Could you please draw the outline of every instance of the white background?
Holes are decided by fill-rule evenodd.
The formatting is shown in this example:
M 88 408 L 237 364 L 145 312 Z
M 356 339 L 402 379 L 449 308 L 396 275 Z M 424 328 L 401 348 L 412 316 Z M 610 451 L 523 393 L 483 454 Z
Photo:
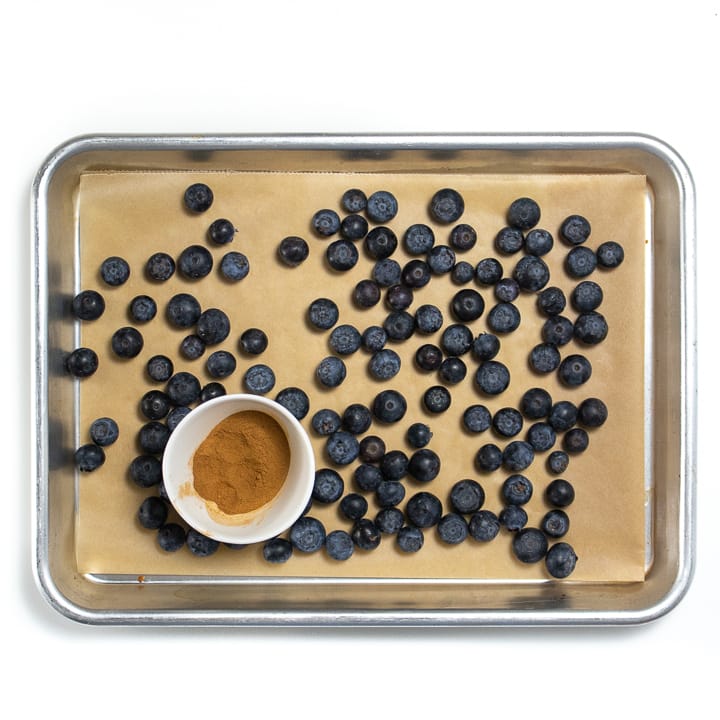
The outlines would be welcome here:
M 69 710 L 76 717 L 209 717 L 311 711 L 335 717 L 459 714 L 470 716 L 561 713 L 570 717 L 693 716 L 712 693 L 718 669 L 718 476 L 710 461 L 717 451 L 716 306 L 718 279 L 718 132 L 719 2 L 541 2 L 503 3 L 423 2 L 244 2 L 127 0 L 118 3 L 67 1 L 15 3 L 3 20 L 0 44 L 3 148 L 0 164 L 5 421 L 3 581 L 0 596 L 1 647 L 7 664 L 0 679 L 4 707 L 15 701 L 38 717 Z M 692 588 L 677 608 L 661 620 L 638 628 L 551 629 L 371 630 L 94 628 L 76 624 L 53 612 L 36 590 L 31 573 L 29 428 L 29 189 L 36 169 L 53 146 L 82 133 L 326 132 L 398 131 L 630 131 L 654 134 L 674 146 L 694 171 L 698 200 L 700 371 L 697 570 Z

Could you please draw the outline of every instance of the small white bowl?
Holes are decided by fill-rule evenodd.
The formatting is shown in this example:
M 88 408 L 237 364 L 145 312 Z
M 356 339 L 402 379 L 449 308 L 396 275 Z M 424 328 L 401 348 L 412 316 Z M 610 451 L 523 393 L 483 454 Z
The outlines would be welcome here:
M 298 420 L 287 410 L 277 402 L 260 396 L 244 394 L 233 394 L 215 398 L 198 405 L 174 428 L 164 451 L 162 464 L 164 485 L 170 501 L 182 518 L 194 529 L 215 540 L 235 544 L 247 544 L 265 541 L 287 530 L 301 515 L 309 502 L 314 484 L 315 462 L 313 450 L 308 435 Z M 206 502 L 194 489 L 192 465 L 194 452 L 215 426 L 234 413 L 251 410 L 265 413 L 279 423 L 289 440 L 290 463 L 287 477 L 279 493 L 262 507 L 247 513 L 219 518 L 218 510 L 210 511 Z

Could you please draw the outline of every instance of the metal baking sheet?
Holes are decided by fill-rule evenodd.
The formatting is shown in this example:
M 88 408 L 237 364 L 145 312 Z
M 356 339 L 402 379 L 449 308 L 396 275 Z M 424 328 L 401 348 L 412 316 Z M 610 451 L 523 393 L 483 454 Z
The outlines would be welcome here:
M 673 150 L 652 137 L 615 135 L 511 136 L 465 135 L 461 136 L 355 136 L 91 137 L 72 140 L 56 150 L 37 174 L 33 197 L 35 232 L 33 276 L 36 426 L 36 516 L 35 573 L 44 596 L 62 613 L 81 622 L 123 624 L 322 624 L 501 625 L 637 623 L 660 616 L 680 600 L 691 579 L 694 550 L 694 201 L 690 173 Z M 257 171 L 333 173 L 560 174 L 634 173 L 647 177 L 647 225 L 651 232 L 645 267 L 646 379 L 645 394 L 646 572 L 643 581 L 585 583 L 439 577 L 235 577 L 222 574 L 145 576 L 117 573 L 89 573 L 78 567 L 75 529 L 78 509 L 77 483 L 68 450 L 76 440 L 79 411 L 78 388 L 61 376 L 61 350 L 73 344 L 75 329 L 62 310 L 76 286 L 79 265 L 77 203 L 81 175 L 93 172 L 162 171 Z

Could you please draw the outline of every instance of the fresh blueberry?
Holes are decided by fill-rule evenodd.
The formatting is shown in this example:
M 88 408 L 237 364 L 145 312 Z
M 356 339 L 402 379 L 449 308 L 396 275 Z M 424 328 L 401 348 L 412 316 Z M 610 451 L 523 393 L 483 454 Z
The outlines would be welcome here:
M 441 461 L 439 456 L 432 450 L 428 448 L 422 448 L 417 450 L 411 455 L 408 465 L 408 472 L 416 481 L 425 483 L 430 482 L 438 476 L 441 468 Z
M 580 215 L 570 215 L 562 221 L 560 228 L 560 233 L 563 239 L 570 245 L 579 245 L 586 242 L 591 232 L 591 227 L 589 221 L 584 217 Z
M 571 320 L 562 315 L 554 315 L 546 320 L 543 325 L 541 330 L 541 334 L 543 341 L 560 347 L 565 345 L 572 339 L 574 331 L 574 326 Z
M 572 387 L 576 387 L 581 385 L 588 381 L 592 373 L 592 367 L 590 361 L 582 355 L 576 354 L 571 354 L 563 359 L 558 369 L 558 373 L 561 380 L 565 385 Z
M 606 404 L 598 398 L 588 398 L 582 401 L 578 409 L 578 419 L 581 424 L 587 427 L 594 428 L 602 426 L 608 418 L 608 410 Z
M 114 287 L 120 286 L 126 282 L 130 275 L 130 267 L 126 260 L 117 256 L 111 256 L 102 261 L 100 269 L 100 273 L 103 280 L 107 285 Z
M 532 463 L 534 459 L 534 450 L 532 446 L 529 442 L 520 440 L 513 440 L 506 446 L 502 452 L 502 466 L 507 470 L 511 472 L 521 472 L 529 467 Z
M 359 213 L 365 210 L 367 206 L 367 198 L 365 194 L 361 189 L 351 188 L 344 192 L 341 199 L 341 205 L 347 212 L 354 213 Z
M 360 457 L 363 462 L 368 463 L 380 462 L 386 451 L 386 446 L 384 442 L 380 437 L 374 435 L 370 435 L 363 438 L 360 443 Z
M 79 378 L 88 377 L 95 373 L 99 365 L 99 360 L 97 354 L 91 348 L 79 347 L 70 352 L 65 359 L 65 369 L 73 376 Z
M 201 314 L 201 308 L 200 304 L 195 297 L 187 293 L 178 293 L 170 298 L 166 307 L 166 317 L 169 323 L 176 327 L 185 329 L 194 325 Z
M 239 344 L 239 348 L 245 353 L 249 355 L 257 355 L 261 354 L 267 349 L 268 343 L 268 338 L 265 332 L 258 328 L 248 328 L 240 334 Z
M 560 315 L 566 307 L 566 298 L 562 289 L 555 286 L 551 286 L 545 288 L 537 294 L 537 305 L 538 309 L 543 315 L 550 316 Z
M 321 237 L 327 237 L 331 236 L 339 231 L 341 222 L 339 215 L 334 210 L 328 209 L 321 209 L 314 214 L 311 220 L 311 225 L 314 231 Z
M 413 334 L 415 330 L 415 317 L 405 310 L 394 310 L 387 315 L 383 323 L 383 327 L 387 334 L 389 339 L 400 341 L 409 339 Z
M 186 530 L 177 523 L 171 522 L 164 525 L 158 529 L 157 534 L 158 545 L 164 552 L 175 552 L 179 550 L 185 545 L 186 539 Z
M 443 224 L 448 224 L 457 222 L 464 212 L 464 199 L 458 191 L 450 188 L 445 188 L 436 192 L 431 199 L 429 207 L 429 211 L 432 218 L 437 222 Z
M 336 465 L 346 465 L 353 462 L 359 456 L 359 443 L 354 435 L 344 430 L 338 430 L 327 437 L 325 447 L 328 456 Z
M 311 303 L 308 309 L 308 320 L 316 329 L 325 330 L 332 328 L 337 322 L 339 318 L 339 310 L 337 305 L 333 300 L 326 298 L 318 298 Z
M 203 183 L 194 183 L 187 188 L 184 194 L 184 203 L 186 208 L 193 212 L 199 213 L 204 212 L 210 208 L 213 202 L 214 198 L 213 192 L 209 186 Z
M 281 564 L 286 562 L 291 558 L 293 549 L 292 543 L 284 538 L 277 537 L 269 540 L 264 544 L 262 550 L 265 561 L 275 564 Z
M 536 256 L 526 255 L 519 260 L 513 271 L 513 276 L 522 290 L 530 292 L 538 292 L 546 286 L 549 280 L 550 275 L 548 267 L 542 259 Z
M 473 345 L 474 338 L 471 330 L 467 326 L 457 323 L 446 327 L 441 336 L 440 345 L 447 354 L 451 356 L 460 356 L 470 351 Z
M 228 317 L 225 312 L 217 308 L 209 308 L 201 313 L 196 324 L 196 332 L 206 345 L 213 345 L 218 344 L 225 340 L 228 336 L 230 331 L 230 322 Z
M 148 322 L 154 318 L 157 312 L 157 305 L 152 297 L 145 295 L 140 295 L 132 298 L 129 308 L 129 312 L 130 318 L 136 322 Z
M 495 431 L 503 437 L 513 437 L 521 432 L 523 425 L 523 419 L 521 413 L 513 407 L 505 407 L 496 411 L 493 417 L 492 424 Z
M 464 412 L 462 419 L 463 425 L 468 432 L 476 433 L 480 433 L 489 429 L 491 425 L 491 413 L 487 407 L 479 404 L 469 406 Z
M 146 392 L 142 397 L 140 403 L 140 408 L 143 415 L 149 420 L 159 420 L 167 416 L 172 406 L 172 402 L 169 396 L 165 392 L 155 389 L 153 389 Z
M 111 347 L 116 356 L 123 358 L 135 358 L 141 351 L 144 344 L 143 338 L 140 332 L 135 328 L 129 326 L 120 328 L 113 333 L 111 340 Z
M 417 552 L 423 547 L 424 541 L 424 536 L 423 532 L 419 527 L 411 526 L 403 526 L 397 531 L 396 538 L 396 543 L 399 550 L 406 553 L 413 553 Z
M 179 270 L 184 277 L 193 280 L 204 278 L 209 274 L 213 266 L 213 257 L 209 250 L 203 246 L 194 244 L 183 249 L 178 258 L 177 265 Z
M 354 469 L 353 476 L 353 480 L 357 488 L 364 492 L 372 492 L 376 490 L 379 485 L 384 479 L 380 469 L 376 466 L 367 462 L 363 462 Z
M 477 241 L 477 232 L 470 224 L 463 223 L 456 226 L 451 230 L 449 240 L 452 247 L 456 250 L 463 252 L 467 251 L 473 248 Z
M 578 410 L 575 404 L 570 401 L 562 400 L 553 404 L 548 415 L 548 422 L 556 432 L 563 432 L 574 426 L 577 421 L 578 415 Z
M 621 245 L 614 241 L 606 241 L 599 245 L 596 252 L 597 265 L 603 268 L 610 269 L 618 267 L 624 261 L 624 251 Z
M 538 420 L 547 417 L 550 412 L 552 405 L 552 399 L 548 391 L 543 388 L 534 387 L 527 390 L 522 396 L 519 407 L 520 411 L 529 419 Z
M 342 422 L 340 415 L 334 410 L 328 408 L 324 408 L 315 412 L 311 420 L 312 429 L 320 436 L 327 436 L 340 429 Z
M 387 288 L 401 283 L 402 269 L 398 261 L 392 258 L 383 258 L 375 262 L 372 272 L 372 279 L 381 287 Z
M 219 218 L 212 222 L 208 230 L 208 236 L 211 242 L 221 245 L 227 244 L 233 241 L 236 231 L 236 229 L 231 221 L 224 218 Z
M 469 322 L 477 319 L 483 314 L 485 307 L 484 301 L 480 293 L 473 289 L 461 289 L 453 295 L 451 302 L 451 309 L 453 314 L 456 319 L 462 322 Z
M 506 503 L 512 505 L 523 505 L 530 501 L 533 493 L 533 487 L 531 482 L 526 476 L 519 474 L 514 474 L 505 479 L 501 487 L 501 496 Z
M 560 579 L 566 578 L 574 571 L 578 558 L 572 546 L 565 542 L 558 542 L 549 548 L 545 557 L 545 563 L 548 573 L 555 578 Z
M 385 294 L 385 301 L 389 309 L 396 311 L 406 310 L 413 303 L 414 295 L 412 288 L 402 284 L 397 284 L 388 288 Z
M 227 391 L 224 385 L 216 381 L 208 383 L 202 387 L 199 399 L 199 403 L 203 403 L 214 398 L 223 396 L 227 394 Z
M 426 528 L 431 527 L 437 524 L 441 518 L 443 513 L 442 503 L 438 497 L 432 493 L 425 491 L 421 491 L 414 494 L 407 502 L 405 512 L 409 521 L 419 528 Z
M 347 372 L 345 364 L 340 358 L 333 356 L 328 356 L 320 361 L 316 369 L 316 377 L 322 386 L 332 388 L 337 387 L 343 382 L 346 377 Z
M 455 483 L 450 490 L 449 498 L 451 506 L 457 513 L 466 514 L 471 514 L 477 512 L 483 505 L 485 501 L 485 493 L 482 487 L 477 481 L 470 479 L 463 479 Z
M 569 506 L 575 500 L 575 493 L 574 488 L 571 483 L 566 480 L 561 478 L 557 478 L 549 483 L 545 492 L 545 497 L 548 503 L 556 507 L 563 508 Z
M 377 504 L 380 508 L 397 507 L 404 500 L 406 492 L 405 486 L 399 480 L 382 480 L 378 485 L 375 491 L 375 499 Z
M 517 281 L 513 278 L 502 278 L 495 286 L 494 293 L 497 300 L 503 303 L 511 303 L 516 300 L 520 293 L 520 289 Z
M 451 272 L 451 279 L 455 284 L 460 285 L 466 284 L 473 280 L 475 274 L 475 270 L 472 264 L 466 261 L 460 261 L 456 263 Z
M 608 331 L 608 325 L 604 316 L 600 313 L 595 311 L 581 313 L 576 319 L 574 325 L 574 337 L 580 342 L 587 345 L 594 345 L 600 343 L 606 338 Z
M 119 428 L 117 423 L 114 419 L 107 417 L 102 417 L 94 420 L 90 426 L 89 432 L 92 442 L 101 447 L 106 447 L 116 442 L 119 436 Z
M 448 389 L 440 385 L 429 387 L 423 394 L 423 405 L 428 412 L 435 414 L 439 414 L 445 412 L 450 407 L 452 399 Z
M 476 372 L 475 379 L 478 388 L 484 393 L 488 395 L 497 395 L 503 392 L 510 385 L 510 374 L 508 369 L 502 362 L 491 360 L 482 363 Z
M 501 526 L 498 518 L 492 511 L 486 510 L 480 510 L 472 514 L 468 523 L 468 527 L 469 535 L 475 540 L 479 542 L 490 542 L 498 535 Z
M 389 258 L 395 252 L 398 243 L 396 234 L 390 228 L 383 226 L 377 226 L 368 232 L 364 241 L 364 246 L 367 253 L 371 258 L 377 261 L 383 259 Z
M 380 287 L 376 281 L 369 279 L 362 279 L 356 285 L 353 291 L 352 298 L 356 306 L 360 308 L 367 308 L 372 307 L 380 301 L 381 295 Z
M 360 403 L 351 403 L 344 411 L 342 415 L 342 428 L 355 435 L 359 435 L 364 433 L 369 429 L 372 422 L 372 415 L 369 409 L 364 405 Z
M 506 334 L 512 332 L 518 328 L 521 322 L 521 316 L 517 307 L 512 302 L 499 302 L 490 309 L 487 317 L 488 327 L 495 333 L 501 333 Z
M 526 233 L 524 245 L 525 252 L 530 255 L 539 256 L 547 254 L 553 248 L 554 242 L 552 234 L 545 229 L 535 228 Z
M 381 508 L 375 517 L 375 524 L 382 534 L 397 534 L 402 527 L 405 521 L 404 513 L 399 508 L 393 507 Z
M 350 558 L 354 551 L 354 543 L 350 534 L 343 530 L 337 529 L 328 533 L 325 542 L 326 552 L 331 559 L 339 561 L 344 561 Z
M 169 438 L 170 432 L 167 426 L 163 423 L 156 421 L 150 421 L 142 425 L 138 433 L 138 443 L 143 452 L 149 454 L 161 454 L 164 450 Z
M 403 418 L 407 410 L 407 402 L 402 394 L 394 390 L 384 390 L 377 395 L 373 402 L 373 415 L 380 421 L 384 423 L 393 423 L 397 422 Z
M 187 533 L 186 540 L 187 547 L 193 555 L 200 557 L 207 557 L 215 553 L 219 549 L 220 543 L 214 539 L 206 536 L 193 528 L 189 528 Z
M 544 558 L 548 548 L 548 543 L 544 534 L 539 530 L 535 528 L 523 528 L 513 537 L 512 548 L 516 558 L 522 562 L 527 563 L 533 563 L 538 562 Z
M 530 352 L 529 361 L 530 366 L 535 372 L 545 374 L 555 371 L 559 367 L 561 360 L 561 355 L 556 345 L 549 343 L 542 343 L 533 347 Z
M 428 252 L 426 256 L 426 261 L 432 273 L 437 275 L 451 272 L 455 264 L 456 258 L 454 250 L 450 247 L 446 245 L 439 245 L 435 244 Z
M 71 306 L 72 312 L 75 317 L 81 320 L 95 320 L 101 317 L 105 309 L 105 302 L 103 297 L 99 292 L 92 290 L 84 290 L 79 293 L 73 298 Z
M 397 375 L 400 370 L 401 364 L 400 356 L 393 349 L 385 348 L 373 354 L 368 365 L 371 375 L 378 380 L 387 380 Z
M 148 529 L 157 530 L 166 523 L 168 515 L 168 504 L 158 496 L 150 496 L 143 501 L 139 507 L 137 515 L 139 523 L 143 528 Z
M 407 262 L 402 268 L 401 279 L 402 283 L 408 287 L 416 289 L 426 286 L 430 282 L 431 276 L 431 272 L 430 267 L 426 261 L 416 258 Z
M 531 198 L 526 197 L 522 197 L 513 201 L 509 207 L 507 214 L 507 221 L 510 226 L 524 230 L 528 230 L 536 226 L 540 219 L 541 213 L 540 208 L 537 202 Z
M 220 264 L 220 272 L 225 279 L 232 282 L 237 282 L 242 280 L 249 274 L 250 266 L 247 256 L 240 252 L 236 251 L 232 251 L 223 255 Z
M 162 464 L 160 460 L 153 455 L 147 455 L 143 454 L 136 457 L 132 460 L 129 466 L 130 477 L 136 485 L 146 489 L 157 485 L 162 481 Z
M 341 498 L 344 491 L 344 481 L 337 471 L 331 468 L 321 468 L 315 471 L 312 497 L 315 501 L 326 504 L 334 503 Z
M 409 427 L 406 433 L 406 439 L 409 445 L 414 448 L 422 448 L 429 444 L 433 434 L 430 428 L 427 424 L 420 422 L 416 422 Z
M 360 348 L 362 336 L 360 332 L 353 325 L 347 324 L 344 324 L 334 327 L 329 336 L 328 342 L 331 349 L 339 355 L 349 355 L 354 353 Z
M 186 360 L 196 360 L 204 354 L 206 349 L 206 344 L 197 334 L 190 334 L 182 339 L 179 348 L 180 353 Z
M 220 350 L 212 353 L 208 358 L 206 362 L 206 370 L 211 377 L 218 379 L 222 379 L 228 377 L 235 371 L 237 363 L 235 357 L 228 351 Z
M 543 517 L 540 523 L 541 530 L 550 537 L 555 538 L 563 537 L 569 530 L 570 523 L 569 516 L 562 509 L 550 509 Z
M 310 402 L 307 393 L 299 387 L 292 386 L 281 389 L 274 400 L 290 412 L 296 419 L 301 420 L 308 414 L 310 407 Z
M 403 244 L 406 251 L 412 255 L 425 255 L 433 246 L 435 242 L 435 237 L 431 228 L 424 224 L 412 224 L 405 232 L 403 236 Z
M 77 448 L 74 454 L 75 465 L 80 472 L 91 472 L 96 470 L 104 464 L 105 460 L 105 453 L 102 447 L 94 443 L 88 443 Z
M 424 334 L 432 334 L 441 328 L 444 320 L 442 312 L 437 306 L 430 304 L 423 304 L 416 309 L 415 314 L 415 322 L 417 330 Z
M 271 368 L 264 364 L 257 364 L 248 368 L 243 378 L 243 383 L 246 390 L 251 393 L 262 395 L 266 394 L 272 390 L 276 382 L 275 375 Z
M 361 240 L 367 233 L 369 228 L 367 220 L 360 214 L 354 213 L 348 215 L 342 219 L 340 227 L 340 233 L 343 238 L 349 240 Z
M 589 247 L 582 246 L 572 248 L 568 253 L 565 260 L 565 267 L 568 274 L 574 278 L 582 278 L 588 276 L 595 270 L 597 263 L 595 254 Z
M 456 513 L 448 513 L 440 519 L 437 525 L 438 536 L 442 542 L 452 545 L 460 544 L 466 539 L 469 533 L 467 522 L 462 516 Z
M 578 454 L 584 452 L 587 448 L 589 444 L 589 437 L 587 431 L 582 428 L 576 427 L 566 431 L 563 437 L 563 448 L 567 454 Z
M 510 504 L 503 507 L 498 516 L 499 523 L 512 532 L 517 532 L 526 526 L 528 521 L 528 515 L 524 508 L 520 505 L 514 505 Z
M 149 257 L 146 263 L 145 270 L 147 276 L 150 280 L 158 282 L 164 282 L 171 278 L 175 273 L 176 265 L 175 260 L 168 253 L 162 252 L 156 252 Z
M 361 337 L 361 343 L 363 348 L 372 353 L 380 352 L 386 345 L 388 338 L 386 331 L 382 326 L 376 325 L 371 325 L 364 330 Z
M 479 448 L 475 457 L 475 462 L 479 470 L 486 472 L 491 472 L 500 468 L 503 461 L 503 452 L 498 446 L 493 443 L 487 443 Z
M 544 452 L 550 450 L 554 445 L 556 441 L 556 433 L 550 424 L 545 422 L 537 422 L 530 426 L 527 433 L 527 440 L 536 452 Z
M 325 254 L 328 265 L 334 270 L 341 272 L 345 272 L 355 267 L 359 259 L 359 253 L 355 244 L 350 240 L 342 238 L 331 242 L 328 246 Z
M 498 353 L 500 349 L 500 340 L 495 334 L 489 333 L 481 333 L 473 340 L 472 353 L 475 358 L 480 361 L 492 360 Z
M 371 194 L 367 199 L 366 213 L 371 221 L 375 223 L 387 223 L 395 217 L 398 211 L 398 202 L 394 195 L 388 191 L 380 190 Z
M 166 419 L 166 424 L 171 432 L 175 429 L 180 422 L 191 410 L 191 408 L 186 406 L 175 406 L 169 413 Z
M 373 521 L 368 518 L 361 518 L 355 522 L 352 528 L 351 535 L 354 543 L 359 549 L 369 551 L 373 550 L 378 547 L 381 541 L 381 535 L 379 530 Z
M 295 549 L 304 553 L 310 553 L 315 552 L 321 549 L 325 543 L 326 539 L 326 531 L 322 522 L 316 518 L 307 515 L 299 518 L 290 528 L 288 538 Z
M 581 313 L 593 311 L 599 307 L 603 300 L 603 292 L 601 286 L 592 281 L 585 280 L 576 285 L 571 294 L 571 300 L 574 308 Z
M 557 451 L 553 451 L 548 457 L 547 462 L 548 468 L 553 475 L 559 475 L 565 472 L 569 464 L 569 456 L 563 451 L 559 450 Z
M 507 255 L 516 253 L 522 249 L 524 244 L 524 238 L 523 234 L 519 229 L 510 227 L 503 227 L 496 235 L 494 241 L 494 248 L 500 253 Z
M 380 461 L 379 468 L 384 480 L 389 480 L 398 481 L 404 478 L 408 474 L 409 458 L 402 450 L 392 450 L 385 453 Z
M 302 264 L 309 256 L 309 246 L 306 240 L 298 236 L 287 236 L 280 241 L 277 251 L 279 259 L 286 265 L 290 267 L 296 267 Z
M 340 502 L 340 511 L 345 517 L 351 520 L 357 520 L 365 516 L 369 507 L 368 502 L 364 495 L 357 493 L 349 493 L 344 496 Z
M 477 264 L 475 270 L 475 275 L 476 279 L 479 284 L 488 286 L 493 285 L 499 281 L 503 276 L 503 268 L 500 262 L 495 258 L 490 257 L 480 260 Z
M 415 357 L 415 361 L 418 368 L 427 372 L 437 370 L 441 365 L 443 358 L 442 350 L 434 344 L 427 343 L 422 345 L 416 350 Z
M 443 360 L 440 366 L 438 373 L 440 379 L 443 383 L 454 385 L 463 381 L 467 374 L 467 367 L 464 361 L 458 357 L 451 356 Z

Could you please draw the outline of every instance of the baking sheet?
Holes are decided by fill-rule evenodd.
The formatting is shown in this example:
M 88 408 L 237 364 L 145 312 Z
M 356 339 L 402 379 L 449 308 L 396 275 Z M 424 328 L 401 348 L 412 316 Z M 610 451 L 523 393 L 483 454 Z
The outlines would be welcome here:
M 332 562 L 322 553 L 295 556 L 283 566 L 270 565 L 262 559 L 259 545 L 235 551 L 223 546 L 212 558 L 196 558 L 185 549 L 168 555 L 157 548 L 154 532 L 141 529 L 134 516 L 149 491 L 135 487 L 126 467 L 137 453 L 136 433 L 145 421 L 138 408 L 141 395 L 153 386 L 144 374 L 146 359 L 159 352 L 172 355 L 177 370 L 186 369 L 208 382 L 203 360 L 181 361 L 176 349 L 187 332 L 169 327 L 162 317 L 167 298 L 180 291 L 192 292 L 204 307 L 221 307 L 231 316 L 232 334 L 220 347 L 235 352 L 239 367 L 225 382 L 228 392 L 240 391 L 244 368 L 259 361 L 274 368 L 278 381 L 272 395 L 287 385 L 301 385 L 310 395 L 311 413 L 324 406 L 340 411 L 352 402 L 369 403 L 382 388 L 392 387 L 406 394 L 410 411 L 399 425 L 370 428 L 385 439 L 388 448 L 409 451 L 403 433 L 416 419 L 428 422 L 434 434 L 430 446 L 443 458 L 442 474 L 428 487 L 406 480 L 407 498 L 419 490 L 431 490 L 445 501 L 451 484 L 464 477 L 476 477 L 487 491 L 486 508 L 500 510 L 499 488 L 507 472 L 479 475 L 473 464 L 475 452 L 485 442 L 503 443 L 489 431 L 477 437 L 462 432 L 460 418 L 467 404 L 482 402 L 492 410 L 516 404 L 528 386 L 546 386 L 555 400 L 599 396 L 608 404 L 610 418 L 603 428 L 591 431 L 589 451 L 572 459 L 565 477 L 575 485 L 577 499 L 569 509 L 572 529 L 565 539 L 574 545 L 580 559 L 572 581 L 642 581 L 645 571 L 644 382 L 645 177 L 637 175 L 496 175 L 260 173 L 112 173 L 84 173 L 78 194 L 80 289 L 97 288 L 108 303 L 102 319 L 81 325 L 79 341 L 102 355 L 99 372 L 80 383 L 79 443 L 87 440 L 87 427 L 96 416 L 112 415 L 121 427 L 121 439 L 107 450 L 107 461 L 99 471 L 78 477 L 77 562 L 81 573 L 131 575 L 192 575 L 506 579 L 526 581 L 547 579 L 542 564 L 527 566 L 513 559 L 506 531 L 488 546 L 469 540 L 458 546 L 443 545 L 429 529 L 423 550 L 413 556 L 400 553 L 388 537 L 371 553 L 357 551 L 347 563 Z M 394 380 L 381 383 L 367 375 L 368 354 L 362 351 L 346 359 L 349 379 L 333 392 L 320 390 L 312 379 L 316 365 L 328 353 L 327 334 L 309 330 L 303 316 L 315 297 L 330 296 L 341 305 L 341 321 L 363 327 L 381 323 L 387 311 L 381 304 L 368 310 L 354 309 L 349 298 L 356 281 L 369 276 L 372 264 L 362 251 L 359 264 L 350 273 L 329 273 L 323 257 L 328 241 L 315 238 L 308 227 L 313 212 L 322 207 L 339 208 L 339 198 L 348 187 L 391 190 L 399 199 L 399 214 L 390 224 L 399 236 L 412 222 L 428 222 L 427 203 L 435 189 L 453 186 L 466 198 L 463 220 L 478 229 L 478 245 L 457 257 L 473 263 L 495 253 L 491 244 L 511 200 L 524 194 L 536 198 L 544 212 L 540 224 L 555 234 L 564 216 L 581 212 L 592 221 L 591 248 L 610 238 L 620 241 L 626 250 L 625 263 L 615 271 L 594 273 L 606 295 L 601 309 L 611 326 L 607 341 L 586 351 L 593 365 L 593 378 L 579 389 L 568 390 L 551 377 L 530 375 L 526 362 L 528 350 L 538 342 L 542 321 L 529 294 L 516 301 L 524 319 L 520 329 L 504 339 L 499 358 L 509 365 L 513 379 L 509 390 L 494 399 L 479 396 L 472 383 L 472 360 L 465 383 L 452 387 L 453 405 L 443 416 L 430 416 L 421 408 L 421 394 L 436 378 L 415 372 L 411 359 L 418 344 L 435 339 L 421 335 L 392 346 L 401 356 L 404 370 Z M 217 217 L 229 217 L 239 229 L 231 246 L 211 247 L 217 268 L 203 281 L 189 281 L 177 274 L 167 283 L 149 286 L 141 271 L 149 255 L 160 250 L 175 256 L 190 243 L 206 244 L 206 227 Z M 113 330 L 130 323 L 126 311 L 132 297 L 145 292 L 158 301 L 158 317 L 140 328 L 146 342 L 142 353 L 130 362 L 114 358 L 108 349 Z M 181 208 L 183 189 L 200 179 L 212 186 L 216 199 L 209 213 L 192 217 Z M 250 258 L 251 274 L 237 285 L 218 280 L 217 264 L 227 250 L 241 250 Z M 283 267 L 276 258 L 277 243 L 287 235 L 303 235 L 310 244 L 310 258 L 298 268 Z M 115 254 L 124 256 L 133 268 L 129 282 L 119 288 L 104 287 L 97 272 L 103 258 Z M 535 485 L 535 496 L 528 505 L 529 525 L 536 525 L 547 509 L 541 494 L 549 479 L 541 454 L 526 472 Z M 436 302 L 451 323 L 447 302 L 457 287 L 444 275 L 417 292 L 413 306 Z M 252 325 L 264 328 L 271 339 L 267 352 L 258 358 L 246 358 L 235 351 L 240 333 Z M 556 238 L 556 248 L 545 258 L 551 270 L 551 282 L 569 291 L 575 283 L 561 268 L 567 248 Z M 311 510 L 330 529 L 350 526 L 332 505 Z M 322 439 L 313 437 L 320 468 L 325 464 Z M 438 243 L 446 239 L 450 229 L 434 225 Z M 485 316 L 470 324 L 475 333 L 487 328 Z M 352 466 L 340 471 L 350 491 Z M 516 259 L 500 258 L 508 275 Z M 489 308 L 491 293 L 481 290 Z M 394 257 L 407 260 L 400 247 Z

